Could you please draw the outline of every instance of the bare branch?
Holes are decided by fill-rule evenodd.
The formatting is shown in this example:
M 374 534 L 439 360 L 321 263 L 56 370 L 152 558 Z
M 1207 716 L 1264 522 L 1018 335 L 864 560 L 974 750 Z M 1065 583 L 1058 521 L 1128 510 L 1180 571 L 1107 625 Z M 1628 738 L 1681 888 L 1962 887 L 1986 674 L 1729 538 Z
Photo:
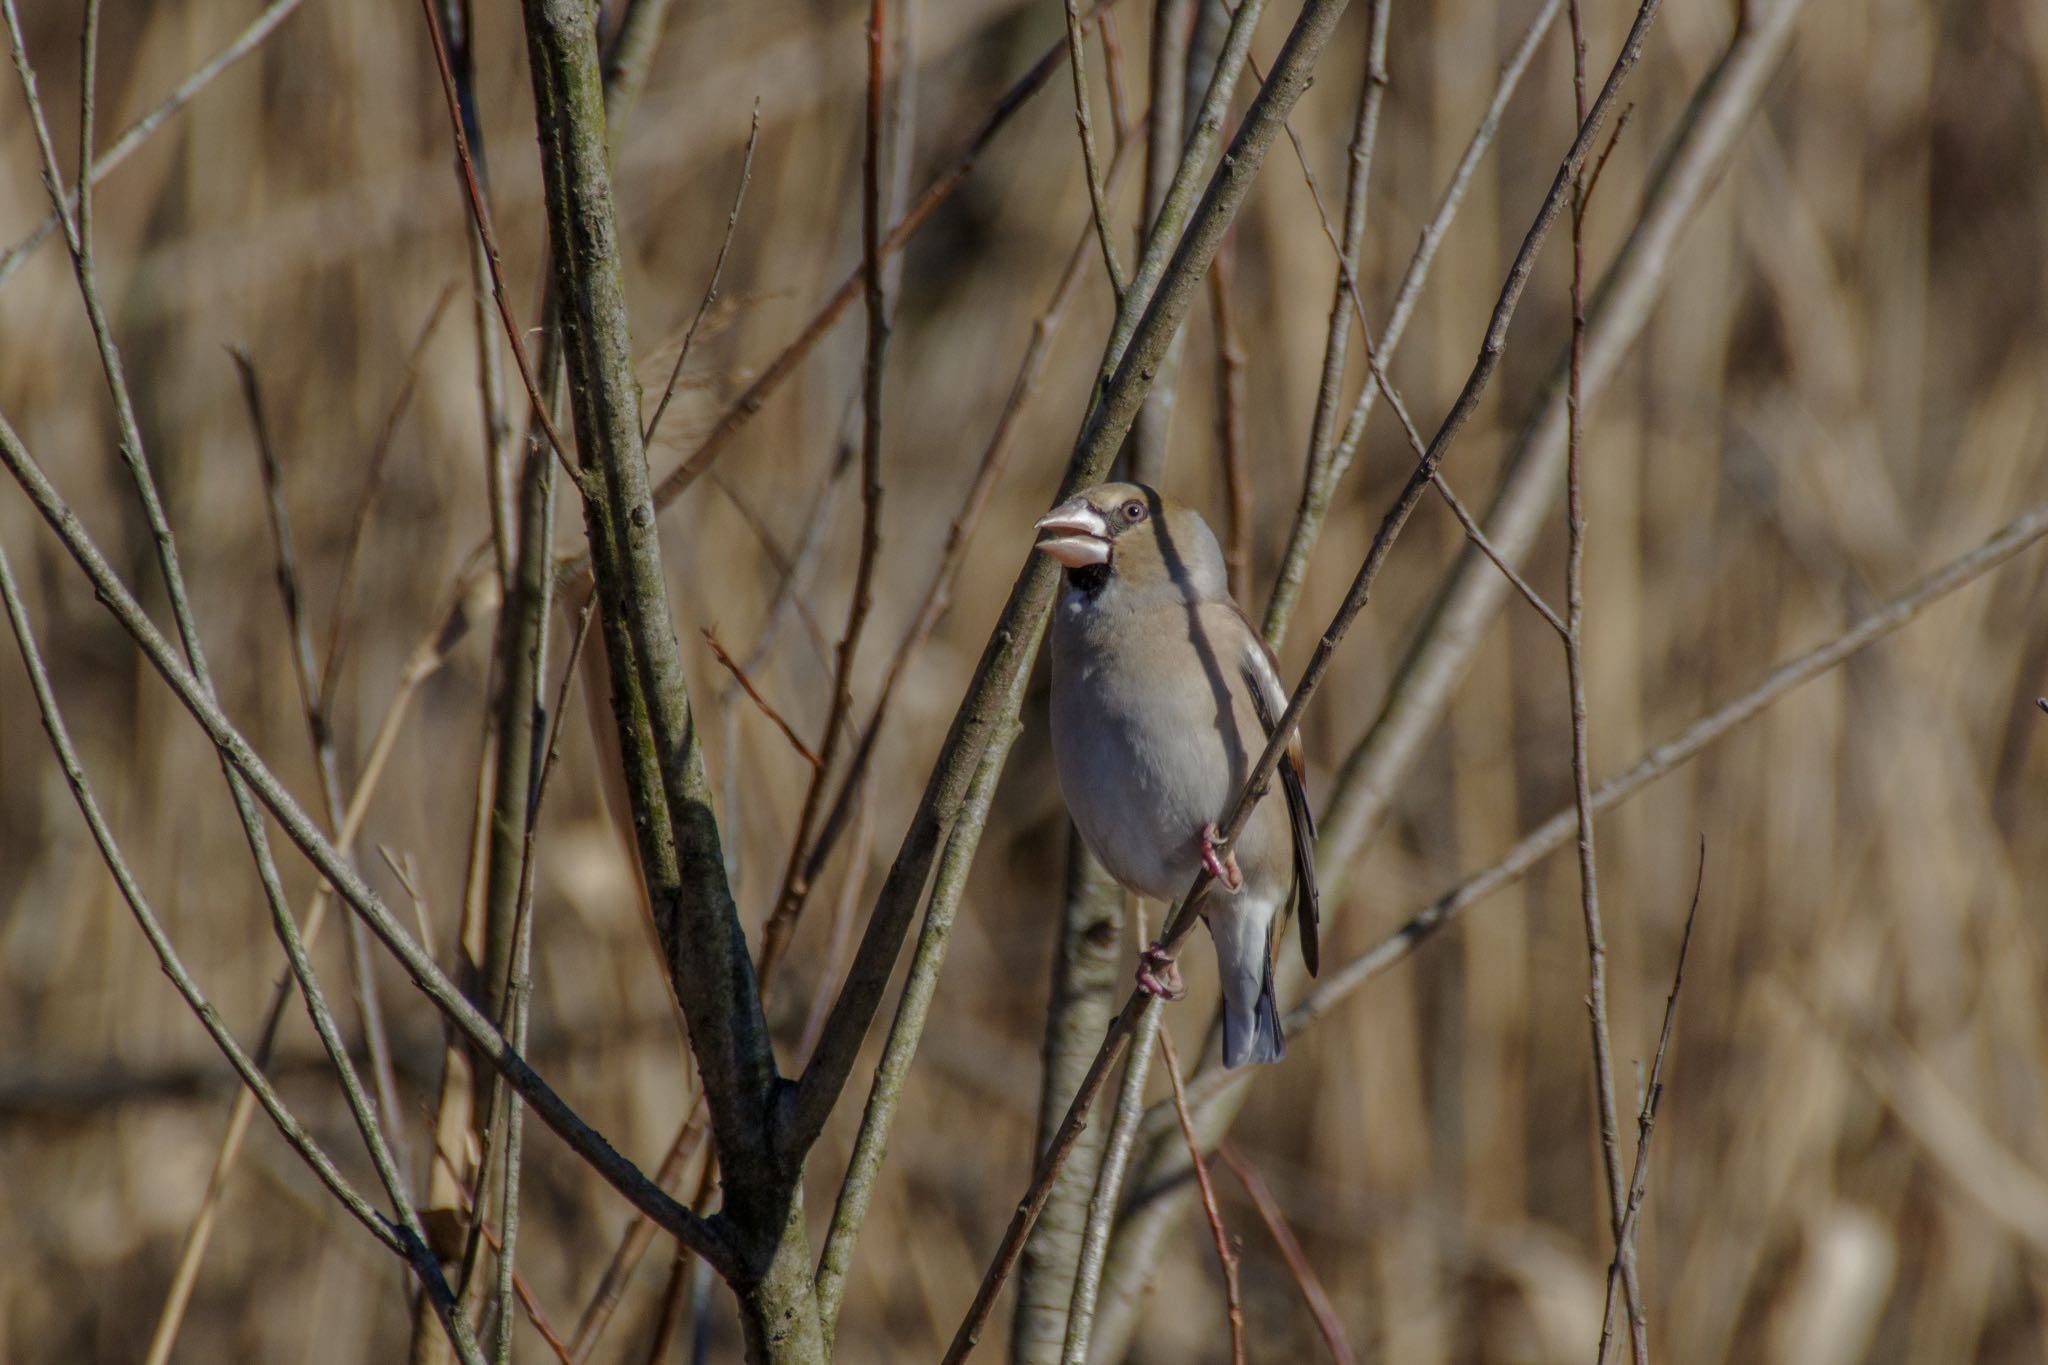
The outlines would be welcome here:
M 1658 1043 L 1639 1108 L 1637 1144 L 1626 1209 L 1618 1236 L 1617 1254 L 1609 1266 L 1600 1343 L 1596 1360 L 1604 1362 L 1608 1352 L 1616 1304 L 1619 1273 L 1635 1237 L 1647 1185 L 1650 1141 L 1663 1088 L 1662 1072 L 1674 1026 L 1684 970 L 1703 890 L 1707 842 L 1702 834 L 1695 886 L 1683 929 Z
M 1233 1144 L 1224 1142 L 1217 1151 L 1245 1189 L 1296 1284 L 1336 1365 L 1355 1365 L 1355 1359 L 1340 1319 L 1324 1288 L 1262 1176 Z
M 1098 242 L 1114 296 L 1120 301 L 1126 289 L 1125 276 L 1116 252 L 1092 121 L 1084 55 L 1084 37 L 1078 0 L 1065 0 L 1067 47 L 1074 97 L 1075 115 L 1084 161 L 1084 169 Z M 1122 120 L 1117 120 L 1117 128 L 1121 137 Z
M 1158 1034 L 1172 1091 L 1172 1101 L 1196 1180 L 1202 1203 L 1225 1283 L 1227 1316 L 1230 1333 L 1233 1365 L 1246 1365 L 1244 1327 L 1240 1288 L 1240 1258 L 1225 1228 L 1208 1167 L 1189 1110 L 1180 1065 L 1170 1030 L 1163 1030 Z
M 677 386 L 701 325 L 717 299 L 720 279 L 732 243 L 750 179 L 753 159 L 760 132 L 760 102 L 757 95 L 753 109 L 749 132 L 743 152 L 737 188 L 705 291 L 685 333 L 677 356 L 661 395 L 643 433 L 643 444 L 650 444 Z

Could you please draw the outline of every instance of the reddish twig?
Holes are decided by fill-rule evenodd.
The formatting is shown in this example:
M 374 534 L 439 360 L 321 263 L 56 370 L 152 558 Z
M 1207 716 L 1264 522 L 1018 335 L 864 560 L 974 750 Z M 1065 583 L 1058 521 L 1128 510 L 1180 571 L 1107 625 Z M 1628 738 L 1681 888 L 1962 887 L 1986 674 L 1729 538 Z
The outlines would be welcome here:
M 748 677 L 738 662 L 732 658 L 716 635 L 715 626 L 700 629 L 702 634 L 719 662 L 730 674 L 763 715 L 775 725 L 796 752 L 814 768 L 821 767 L 821 758 L 806 745 L 783 715 L 765 698 Z
M 1233 1144 L 1225 1140 L 1217 1151 L 1245 1189 L 1304 1299 L 1334 1361 L 1341 1365 L 1355 1365 L 1355 1359 L 1341 1322 L 1323 1286 L 1262 1176 Z
M 581 472 L 571 461 L 539 389 L 504 283 L 500 254 L 467 139 L 454 75 L 432 0 L 421 0 L 449 113 L 454 142 L 473 218 L 485 250 L 496 304 L 530 402 L 532 415 L 542 428 L 566 474 L 579 489 L 583 488 Z
M 632 1275 L 657 1233 L 655 1222 L 635 1212 L 578 1322 L 569 1344 L 571 1365 L 583 1365 L 615 1310 Z M 701 1147 L 707 1130 L 708 1113 L 700 1092 L 654 1179 L 663 1190 L 673 1188 Z
M 1186 1093 L 1176 1051 L 1169 1030 L 1163 1029 L 1158 1033 L 1172 1092 L 1172 1100 L 1190 1158 L 1224 1279 L 1233 1365 L 1245 1365 L 1244 1326 L 1240 1287 L 1240 1258 L 1225 1228 L 1209 1172 L 1187 1103 Z
M 782 883 L 763 935 L 763 957 L 767 962 L 771 941 L 779 957 L 806 892 L 806 855 L 823 813 L 826 786 L 852 711 L 852 670 L 872 604 L 873 577 L 880 548 L 882 378 L 890 325 L 882 275 L 880 156 L 883 84 L 883 34 L 887 0 L 872 0 L 867 30 L 868 66 L 867 112 L 863 164 L 863 275 L 867 320 L 867 343 L 863 369 L 861 465 L 862 479 L 861 538 L 845 628 L 838 645 L 831 702 L 819 751 L 791 841 Z

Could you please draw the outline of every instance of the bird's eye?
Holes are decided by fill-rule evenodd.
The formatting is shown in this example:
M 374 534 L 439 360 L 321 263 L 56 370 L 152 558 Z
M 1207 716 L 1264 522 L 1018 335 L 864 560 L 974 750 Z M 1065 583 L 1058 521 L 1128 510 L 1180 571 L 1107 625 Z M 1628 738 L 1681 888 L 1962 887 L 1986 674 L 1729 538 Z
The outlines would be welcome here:
M 1120 512 L 1122 516 L 1128 523 L 1135 524 L 1142 521 L 1148 513 L 1144 501 L 1137 499 L 1131 499 L 1122 505 Z

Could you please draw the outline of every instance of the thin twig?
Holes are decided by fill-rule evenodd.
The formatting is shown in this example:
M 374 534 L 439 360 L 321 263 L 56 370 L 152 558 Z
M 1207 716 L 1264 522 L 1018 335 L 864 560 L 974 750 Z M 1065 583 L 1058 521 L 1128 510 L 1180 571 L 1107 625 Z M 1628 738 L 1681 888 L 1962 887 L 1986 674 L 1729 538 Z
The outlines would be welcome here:
M 530 1323 L 562 1365 L 575 1365 L 568 1352 L 566 1344 L 562 1342 L 524 1276 L 515 1273 L 510 1277 L 514 1292 Z M 482 1228 L 481 1237 L 488 1246 L 502 1255 L 503 1243 L 500 1234 L 493 1231 L 486 1220 L 477 1217 L 477 1224 Z M 475 1203 L 466 1204 L 467 1211 L 474 1217 L 476 1212 Z
M 1165 204 L 1183 155 L 1190 98 L 1189 46 L 1196 0 L 1154 0 L 1149 50 L 1150 104 L 1145 139 L 1144 192 L 1136 228 L 1138 249 L 1142 253 L 1155 222 Z M 1171 418 L 1176 405 L 1181 352 L 1186 346 L 1184 330 L 1166 356 L 1132 431 L 1127 462 L 1131 479 L 1157 487 L 1164 486 Z M 1208 84 L 1206 75 L 1191 99 L 1199 100 Z M 1049 1271 L 1054 1280 L 1065 1270 L 1063 1265 Z M 1219 253 L 1219 269 L 1227 259 L 1228 248 Z
M 1114 295 L 1120 301 L 1127 287 L 1126 278 L 1116 251 L 1093 128 L 1084 56 L 1084 38 L 1078 0 L 1065 0 L 1067 47 L 1074 97 L 1075 118 L 1078 128 L 1093 219 L 1101 253 Z
M 1240 1258 L 1226 1230 L 1211 1179 L 1188 1105 L 1180 1066 L 1170 1030 L 1162 1029 L 1158 1037 L 1172 1091 L 1172 1101 L 1187 1149 L 1224 1280 L 1233 1365 L 1245 1365 L 1244 1326 L 1240 1286 Z
M 1221 1143 L 1217 1151 L 1246 1191 L 1289 1271 L 1336 1365 L 1355 1365 L 1355 1357 L 1340 1319 L 1325 1289 L 1261 1174 L 1231 1142 Z
M 821 758 L 804 743 L 787 720 L 758 690 L 739 663 L 733 659 L 718 638 L 713 627 L 707 627 L 700 630 L 718 662 L 723 666 L 746 695 L 753 701 L 760 712 L 775 725 L 799 756 L 814 768 L 821 767 Z
M 421 0 L 450 118 L 451 130 L 474 225 L 483 243 L 489 267 L 494 300 L 529 399 L 532 417 L 546 434 L 552 450 L 573 483 L 582 488 L 582 474 L 570 458 L 541 392 L 504 284 L 500 254 L 464 126 L 455 79 L 432 0 Z
M 1218 448 L 1226 492 L 1224 551 L 1227 581 L 1234 601 L 1249 601 L 1254 511 L 1247 455 L 1246 410 L 1246 352 L 1237 325 L 1231 297 L 1235 251 L 1227 242 L 1214 261 L 1209 278 L 1212 329 L 1215 340 Z
M 685 333 L 677 356 L 661 395 L 643 433 L 643 443 L 650 443 L 674 394 L 700 327 L 717 299 L 721 276 L 734 236 L 751 175 L 751 168 L 760 130 L 760 100 L 757 95 L 754 103 L 749 132 L 744 149 L 737 188 L 706 289 Z
M 832 697 L 823 735 L 791 841 L 783 879 L 762 937 L 764 961 L 772 942 L 778 951 L 787 941 L 807 890 L 806 857 L 823 810 L 827 784 L 853 708 L 852 671 L 872 603 L 873 579 L 880 549 L 881 462 L 883 373 L 890 326 L 882 273 L 880 155 L 883 113 L 883 43 L 886 0 L 871 0 L 868 28 L 868 91 L 863 166 L 863 273 L 867 321 L 867 342 L 863 369 L 861 442 L 862 504 L 861 538 L 845 628 L 838 645 Z
M 1606 949 L 1599 900 L 1591 786 L 1584 648 L 1583 573 L 1586 523 L 1582 479 L 1583 408 L 1582 385 L 1586 318 L 1584 302 L 1584 222 L 1587 205 L 1586 175 L 1583 171 L 1573 180 L 1570 221 L 1571 267 L 1569 299 L 1571 312 L 1567 404 L 1567 505 L 1566 628 L 1564 640 L 1570 701 L 1570 733 L 1576 817 L 1581 910 L 1588 957 L 1588 1006 L 1600 1142 L 1609 1195 L 1610 1223 L 1628 1302 L 1637 1365 L 1648 1365 L 1641 1295 L 1632 1254 L 1621 1236 L 1627 1196 L 1620 1146 L 1605 970 Z M 1586 114 L 1585 46 L 1580 0 L 1568 0 L 1574 100 L 1577 118 L 1583 124 Z
M 1632 1248 L 1647 1187 L 1650 1141 L 1663 1089 L 1662 1072 L 1674 1026 L 1684 970 L 1703 889 L 1707 842 L 1702 834 L 1694 891 L 1685 921 L 1657 1045 L 1639 1109 L 1637 1142 L 1627 1205 L 1620 1230 L 1617 1253 L 1608 1269 L 1600 1344 L 1596 1361 L 1604 1362 L 1608 1354 L 1617 1300 L 1619 1275 L 1627 1249 Z
M 354 605 L 356 577 L 374 506 L 383 487 L 400 420 L 417 388 L 425 351 L 456 288 L 451 285 L 440 292 L 410 350 L 400 379 L 367 458 L 368 471 L 352 517 L 347 544 L 337 582 L 326 645 L 318 676 L 317 696 L 323 706 L 331 709 L 355 618 Z
M 276 576 L 284 612 L 303 715 L 319 778 L 329 830 L 339 840 L 345 819 L 345 807 L 330 717 L 330 696 L 316 678 L 287 506 L 284 499 L 281 466 L 270 434 L 254 360 L 245 349 L 231 348 L 250 416 L 276 558 Z M 359 922 L 349 919 L 347 948 L 357 1011 L 382 1116 L 403 1169 L 404 1136 L 391 1053 L 366 941 Z

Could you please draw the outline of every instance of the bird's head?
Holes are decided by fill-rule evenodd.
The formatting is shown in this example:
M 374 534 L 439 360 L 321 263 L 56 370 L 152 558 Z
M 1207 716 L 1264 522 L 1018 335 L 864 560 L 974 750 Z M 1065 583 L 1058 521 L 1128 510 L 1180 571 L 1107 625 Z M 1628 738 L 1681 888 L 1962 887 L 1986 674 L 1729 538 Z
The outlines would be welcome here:
M 1138 483 L 1107 483 L 1094 486 L 1061 504 L 1036 523 L 1039 538 L 1034 547 L 1064 565 L 1077 586 L 1098 588 L 1112 581 L 1135 591 L 1167 587 L 1189 600 L 1208 600 L 1228 595 L 1221 548 L 1199 512 Z

